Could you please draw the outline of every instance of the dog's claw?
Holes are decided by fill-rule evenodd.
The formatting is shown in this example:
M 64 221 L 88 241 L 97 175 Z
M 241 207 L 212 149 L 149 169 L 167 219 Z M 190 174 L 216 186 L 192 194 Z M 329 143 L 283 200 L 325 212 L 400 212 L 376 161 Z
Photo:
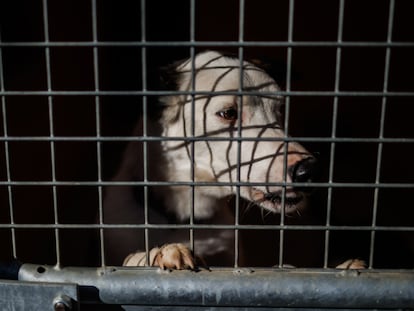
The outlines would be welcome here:
M 196 266 L 196 260 L 191 251 L 188 247 L 183 244 L 179 243 L 173 243 L 171 244 L 166 244 L 159 248 L 154 248 L 150 250 L 149 257 L 150 266 L 159 267 L 162 269 L 178 269 L 176 270 L 189 269 L 194 270 Z M 124 259 L 123 266 L 146 266 L 147 258 L 145 252 L 137 252 L 131 254 Z M 203 262 L 200 258 L 201 262 Z
M 173 244 L 166 244 L 160 248 L 155 258 L 154 263 L 155 266 L 159 266 L 162 269 L 179 269 L 177 270 L 186 269 L 195 269 L 195 260 L 189 248 L 183 244 L 179 243 L 175 243 Z

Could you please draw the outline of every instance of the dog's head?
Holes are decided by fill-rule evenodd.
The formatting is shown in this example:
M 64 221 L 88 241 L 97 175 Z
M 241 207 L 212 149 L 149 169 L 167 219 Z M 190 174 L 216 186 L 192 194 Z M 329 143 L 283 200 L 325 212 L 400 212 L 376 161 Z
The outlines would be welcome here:
M 278 95 L 279 88 L 275 81 L 265 72 L 246 60 L 242 64 L 239 59 L 224 56 L 216 52 L 209 51 L 196 55 L 195 59 L 185 61 L 175 66 L 175 82 L 182 94 L 168 96 L 162 99 L 165 106 L 162 119 L 163 137 L 176 137 L 193 138 L 193 140 L 166 140 L 163 144 L 171 170 L 170 179 L 178 181 L 191 181 L 193 172 L 196 181 L 223 182 L 226 186 L 214 187 L 199 186 L 197 192 L 207 196 L 222 197 L 234 193 L 239 185 L 241 196 L 273 212 L 281 212 L 283 205 L 286 213 L 302 208 L 306 202 L 305 188 L 293 187 L 291 183 L 305 183 L 312 180 L 315 160 L 303 146 L 291 141 L 287 142 L 282 126 L 283 122 L 280 111 L 284 99 Z

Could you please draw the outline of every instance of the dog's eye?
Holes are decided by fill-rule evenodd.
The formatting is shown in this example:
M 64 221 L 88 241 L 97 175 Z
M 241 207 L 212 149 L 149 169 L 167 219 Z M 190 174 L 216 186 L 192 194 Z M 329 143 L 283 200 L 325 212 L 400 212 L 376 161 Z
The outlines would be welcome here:
M 237 120 L 238 116 L 238 112 L 236 108 L 232 107 L 233 108 L 227 108 L 229 109 L 222 110 L 216 113 L 219 117 L 224 119 L 226 120 L 233 121 Z

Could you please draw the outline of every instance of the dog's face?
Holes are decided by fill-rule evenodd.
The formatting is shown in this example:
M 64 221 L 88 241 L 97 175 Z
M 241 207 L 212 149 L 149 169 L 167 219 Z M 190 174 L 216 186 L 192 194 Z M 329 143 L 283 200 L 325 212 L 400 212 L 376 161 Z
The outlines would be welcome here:
M 180 169 L 170 178 L 180 181 L 191 181 L 192 177 L 191 163 L 194 162 L 194 176 L 196 181 L 225 182 L 227 186 L 213 187 L 197 186 L 197 191 L 209 196 L 222 197 L 236 192 L 237 187 L 231 183 L 241 182 L 240 191 L 241 196 L 273 212 L 280 212 L 283 204 L 287 213 L 294 211 L 304 206 L 306 197 L 303 192 L 288 184 L 292 182 L 305 182 L 310 180 L 310 171 L 314 161 L 308 152 L 298 143 L 283 141 L 284 135 L 280 111 L 283 99 L 275 93 L 280 90 L 275 81 L 262 70 L 250 63 L 244 61 L 242 73 L 243 79 L 241 86 L 240 75 L 240 60 L 223 56 L 215 52 L 206 52 L 197 55 L 194 61 L 195 67 L 192 71 L 192 61 L 186 61 L 177 67 L 179 91 L 195 91 L 195 95 L 182 95 L 170 96 L 163 99 L 166 105 L 162 119 L 165 137 L 195 137 L 194 148 L 189 141 L 166 140 L 163 144 L 171 165 Z M 252 93 L 240 95 L 236 93 L 240 90 Z M 191 79 L 195 74 L 195 82 Z

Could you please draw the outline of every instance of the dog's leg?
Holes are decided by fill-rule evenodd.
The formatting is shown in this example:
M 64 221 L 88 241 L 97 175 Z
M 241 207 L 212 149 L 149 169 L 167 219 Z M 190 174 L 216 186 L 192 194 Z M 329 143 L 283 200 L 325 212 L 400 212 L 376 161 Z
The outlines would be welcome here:
M 125 266 L 146 266 L 146 253 L 144 252 L 136 252 L 128 255 L 124 260 L 122 265 Z M 150 250 L 149 259 L 150 266 L 154 266 L 154 260 L 159 250 L 159 248 L 154 248 Z
M 171 244 L 166 244 L 159 248 L 154 248 L 150 250 L 149 256 L 149 260 L 150 266 L 158 266 L 162 269 L 195 269 L 195 259 L 191 251 L 188 247 L 183 244 L 179 243 L 173 243 Z M 124 259 L 123 266 L 146 266 L 146 252 L 137 252 L 131 254 Z
M 353 269 L 359 270 L 360 269 L 366 269 L 366 265 L 365 261 L 358 259 L 350 259 L 337 266 L 335 267 L 338 269 L 352 270 Z

